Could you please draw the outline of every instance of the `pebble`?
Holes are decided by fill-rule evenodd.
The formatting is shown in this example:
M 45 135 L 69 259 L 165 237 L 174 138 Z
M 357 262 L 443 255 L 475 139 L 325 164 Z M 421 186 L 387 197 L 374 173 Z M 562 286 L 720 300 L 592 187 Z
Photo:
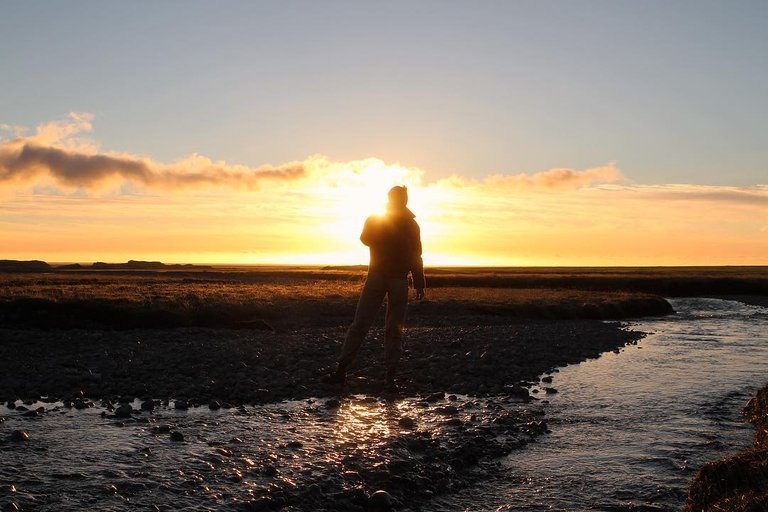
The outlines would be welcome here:
M 222 408 L 220 407 L 222 407 L 220 402 L 216 400 L 210 400 L 208 404 L 209 409 L 212 410 L 217 410 Z
M 439 392 L 433 393 L 429 395 L 424 400 L 430 403 L 434 403 L 443 400 L 445 397 L 445 393 L 441 391 Z
M 154 400 L 146 400 L 141 403 L 141 410 L 146 411 L 153 411 L 155 407 L 155 403 Z
M 187 410 L 189 407 L 188 401 L 184 400 L 175 400 L 174 403 L 174 408 L 176 409 L 183 410 Z
M 178 442 L 182 442 L 184 441 L 184 437 L 182 433 L 177 431 L 174 431 L 170 432 L 170 437 L 171 441 Z
M 129 404 L 122 404 L 114 410 L 115 416 L 119 418 L 126 418 L 130 417 L 133 410 L 132 406 Z
M 416 425 L 416 421 L 414 418 L 406 416 L 402 416 L 398 421 L 398 425 L 402 428 L 407 429 L 413 429 Z
M 550 387 L 543 388 L 545 389 L 546 394 L 554 394 L 558 392 L 558 390 L 554 388 Z

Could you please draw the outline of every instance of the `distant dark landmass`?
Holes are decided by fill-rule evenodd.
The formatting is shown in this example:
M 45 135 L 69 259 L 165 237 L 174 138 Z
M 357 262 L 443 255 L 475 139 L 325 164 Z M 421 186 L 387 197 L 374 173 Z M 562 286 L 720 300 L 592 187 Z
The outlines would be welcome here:
M 15 260 L 0 260 L 0 272 L 44 272 L 49 271 L 53 268 L 48 263 L 38 260 L 23 261 Z
M 25 261 L 15 260 L 0 260 L 0 272 L 46 272 L 62 270 L 204 270 L 210 270 L 212 267 L 204 265 L 182 264 L 167 264 L 157 261 L 150 261 L 130 260 L 124 263 L 115 263 L 95 262 L 90 265 L 86 265 L 77 263 L 52 266 L 48 263 L 38 260 Z
M 210 266 L 187 264 L 167 264 L 157 261 L 148 261 L 130 260 L 125 263 L 113 263 L 95 262 L 89 267 L 86 266 L 80 267 L 85 269 L 89 268 L 99 270 L 144 270 L 187 269 L 210 269 Z

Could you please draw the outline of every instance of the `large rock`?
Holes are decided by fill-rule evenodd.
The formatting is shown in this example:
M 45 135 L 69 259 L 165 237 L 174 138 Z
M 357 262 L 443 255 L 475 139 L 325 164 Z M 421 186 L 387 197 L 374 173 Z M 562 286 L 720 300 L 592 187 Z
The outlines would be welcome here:
M 373 512 L 388 512 L 392 510 L 394 505 L 392 496 L 387 492 L 383 490 L 377 490 L 368 497 L 366 510 Z
M 133 409 L 130 404 L 122 404 L 115 409 L 115 416 L 119 418 L 127 418 L 131 416 Z

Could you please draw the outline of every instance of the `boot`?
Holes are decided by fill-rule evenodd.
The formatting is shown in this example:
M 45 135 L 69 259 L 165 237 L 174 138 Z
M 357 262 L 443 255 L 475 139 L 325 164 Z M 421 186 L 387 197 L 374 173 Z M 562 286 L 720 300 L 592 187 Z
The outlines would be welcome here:
M 340 365 L 334 371 L 322 376 L 320 381 L 326 384 L 339 384 L 344 385 L 346 378 L 346 368 Z

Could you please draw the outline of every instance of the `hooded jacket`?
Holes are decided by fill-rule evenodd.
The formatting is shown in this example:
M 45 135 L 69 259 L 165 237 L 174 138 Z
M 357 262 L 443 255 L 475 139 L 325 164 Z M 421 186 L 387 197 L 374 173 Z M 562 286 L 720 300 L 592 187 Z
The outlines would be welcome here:
M 406 207 L 397 207 L 390 204 L 387 213 L 381 216 L 370 216 L 366 221 L 360 238 L 361 242 L 370 248 L 370 257 L 369 272 L 376 272 L 388 277 L 404 278 L 411 272 L 414 289 L 425 289 L 425 281 L 422 256 L 422 246 L 420 238 L 420 228 L 414 219 L 415 215 Z

